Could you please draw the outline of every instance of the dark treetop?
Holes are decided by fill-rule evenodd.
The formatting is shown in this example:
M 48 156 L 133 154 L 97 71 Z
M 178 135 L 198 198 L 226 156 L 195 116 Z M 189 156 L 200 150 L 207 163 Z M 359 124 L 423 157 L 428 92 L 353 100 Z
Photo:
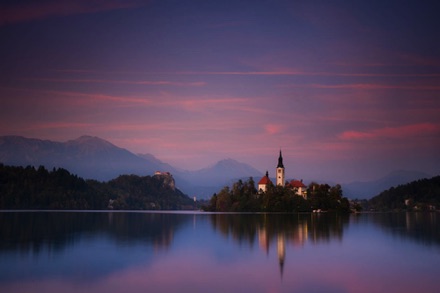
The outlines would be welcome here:
M 33 167 L 13 167 L 0 164 L 0 209 L 125 209 L 148 210 L 169 210 L 194 209 L 194 201 L 174 187 L 174 181 L 171 176 L 150 176 L 122 175 L 107 182 L 99 182 L 95 180 L 85 180 L 60 168 L 49 171 L 41 166 L 37 170 Z

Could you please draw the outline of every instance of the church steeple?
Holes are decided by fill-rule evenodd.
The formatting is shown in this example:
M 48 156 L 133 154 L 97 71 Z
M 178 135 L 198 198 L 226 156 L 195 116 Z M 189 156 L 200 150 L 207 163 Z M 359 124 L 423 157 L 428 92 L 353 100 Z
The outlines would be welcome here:
M 283 163 L 282 153 L 280 149 L 280 152 L 278 160 L 278 164 L 276 170 L 276 185 L 279 186 L 284 186 L 285 184 L 285 171 Z
M 283 163 L 282 153 L 280 149 L 280 153 L 279 155 L 277 168 L 284 168 Z

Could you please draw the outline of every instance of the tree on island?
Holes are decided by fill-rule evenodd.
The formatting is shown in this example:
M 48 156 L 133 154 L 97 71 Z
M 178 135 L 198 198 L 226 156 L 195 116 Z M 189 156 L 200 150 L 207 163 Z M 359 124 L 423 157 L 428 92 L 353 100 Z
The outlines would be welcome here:
M 212 196 L 208 204 L 202 207 L 205 211 L 220 212 L 310 212 L 314 210 L 350 212 L 350 208 L 348 199 L 342 196 L 342 187 L 338 184 L 332 187 L 327 184 L 310 183 L 307 192 L 307 199 L 301 196 L 297 195 L 297 190 L 288 186 L 276 186 L 272 184 L 268 184 L 266 192 L 257 192 L 254 181 L 251 176 L 246 182 L 240 180 L 232 185 L 232 188 L 226 186 L 217 193 Z

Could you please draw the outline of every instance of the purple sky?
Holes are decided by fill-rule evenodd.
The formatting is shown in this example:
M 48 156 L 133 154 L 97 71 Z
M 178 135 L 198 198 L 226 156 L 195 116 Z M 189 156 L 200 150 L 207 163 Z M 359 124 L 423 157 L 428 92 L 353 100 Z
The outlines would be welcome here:
M 425 171 L 432 175 L 440 174 L 440 21 L 433 1 L 209 1 L 155 0 L 147 1 L 125 0 L 47 0 L 43 1 L 0 1 L 0 135 L 16 135 L 60 141 L 74 139 L 84 134 L 98 136 L 136 153 L 150 153 L 178 167 L 196 169 L 210 165 L 220 159 L 231 158 L 253 165 L 262 172 L 275 170 L 279 148 L 283 150 L 287 178 L 323 179 L 343 182 L 374 179 L 398 169 Z

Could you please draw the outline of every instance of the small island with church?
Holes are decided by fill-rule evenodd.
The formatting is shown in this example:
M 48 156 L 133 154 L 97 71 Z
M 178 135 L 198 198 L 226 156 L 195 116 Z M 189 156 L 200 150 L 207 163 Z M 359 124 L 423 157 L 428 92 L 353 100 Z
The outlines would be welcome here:
M 275 171 L 276 176 L 276 180 L 275 184 L 270 180 L 268 170 L 257 184 L 258 188 L 255 188 L 255 183 L 252 177 L 245 181 L 239 180 L 232 185 L 232 187 L 226 186 L 220 192 L 213 195 L 207 204 L 202 207 L 204 211 L 217 212 L 325 212 L 329 211 L 350 212 L 350 203 L 348 199 L 342 196 L 342 187 L 338 184 L 331 186 L 327 184 L 320 184 L 313 182 L 307 186 L 300 180 L 296 180 L 286 181 L 282 153 L 280 149 L 277 167 Z
M 329 212 L 390 211 L 439 212 L 440 176 L 422 179 L 388 189 L 368 200 L 349 200 L 344 197 L 341 185 L 337 184 L 333 186 L 323 183 L 311 182 L 306 185 L 302 180 L 286 180 L 281 149 L 275 171 L 275 181 L 267 171 L 257 183 L 253 178 L 239 180 L 223 188 L 209 199 L 197 200 L 195 196 L 190 197 L 180 190 L 171 173 L 158 171 L 151 175 L 144 176 L 123 174 L 111 180 L 102 182 L 92 179 L 84 179 L 62 168 L 47 169 L 41 165 L 37 168 L 33 166 L 8 166 L 0 162 L 0 209 L 7 210 L 15 209 L 52 210 L 201 210 L 212 212 L 253 212 L 257 213 L 272 212 L 278 213 L 317 212 Z

